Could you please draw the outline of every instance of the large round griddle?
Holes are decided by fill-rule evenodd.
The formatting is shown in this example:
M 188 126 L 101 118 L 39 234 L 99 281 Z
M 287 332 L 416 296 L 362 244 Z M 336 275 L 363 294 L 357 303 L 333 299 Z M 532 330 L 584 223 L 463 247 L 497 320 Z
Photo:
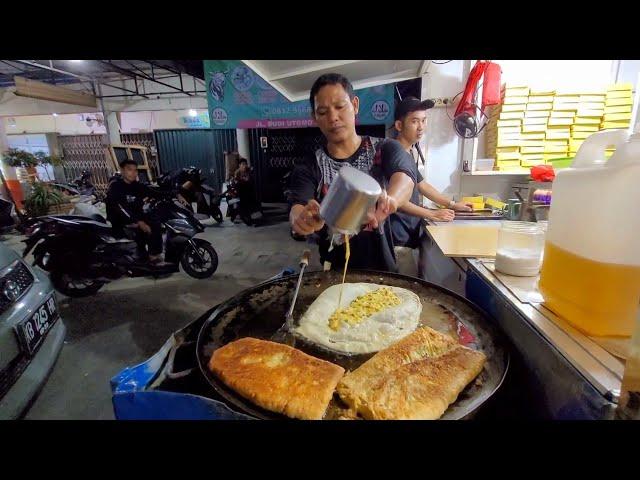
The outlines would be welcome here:
M 413 277 L 385 272 L 355 270 L 347 273 L 346 282 L 352 283 L 363 282 L 400 287 L 413 291 L 419 296 L 423 306 L 420 323 L 445 333 L 454 335 L 466 329 L 476 340 L 467 347 L 483 351 L 488 359 L 481 374 L 465 388 L 441 418 L 447 420 L 470 418 L 476 410 L 492 396 L 500 386 L 508 371 L 509 357 L 502 335 L 492 326 L 486 314 L 478 307 L 459 295 L 442 287 Z M 259 419 L 284 419 L 288 417 L 262 409 L 236 393 L 216 377 L 207 366 L 214 350 L 237 339 L 248 336 L 268 340 L 281 327 L 290 304 L 298 275 L 292 275 L 263 283 L 243 291 L 220 305 L 212 312 L 200 331 L 197 344 L 197 356 L 200 369 L 205 378 L 218 395 L 233 409 Z M 326 272 L 305 272 L 294 312 L 294 320 L 299 319 L 317 296 L 330 286 L 342 282 L 341 273 L 332 271 Z M 310 355 L 338 364 L 348 371 L 354 370 L 374 354 L 347 355 L 332 351 L 295 337 L 295 347 Z M 336 393 L 327 411 L 326 419 L 338 418 L 345 408 Z

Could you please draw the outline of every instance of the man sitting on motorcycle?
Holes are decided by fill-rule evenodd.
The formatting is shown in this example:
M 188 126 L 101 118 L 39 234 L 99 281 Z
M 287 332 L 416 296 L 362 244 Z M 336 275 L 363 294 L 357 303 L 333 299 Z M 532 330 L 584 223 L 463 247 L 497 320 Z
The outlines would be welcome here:
M 202 179 L 201 170 L 194 167 L 188 167 L 180 170 L 174 174 L 173 187 L 177 192 L 177 199 L 184 205 L 190 207 L 192 203 L 197 203 L 198 208 L 198 212 L 204 213 L 208 213 L 208 207 L 200 189 Z
M 187 208 L 193 211 L 192 204 L 197 203 L 197 213 L 207 215 L 209 218 L 200 221 L 205 225 L 210 225 L 215 221 L 213 218 L 216 209 L 211 207 L 205 198 L 202 190 L 207 187 L 203 184 L 204 178 L 200 169 L 192 166 L 170 172 L 160 179 L 160 184 L 162 188 L 170 190 L 175 194 L 178 201 Z
M 110 222 L 115 236 L 120 237 L 127 237 L 125 227 L 135 231 L 135 239 L 138 245 L 139 254 L 144 257 L 146 254 L 145 245 L 148 245 L 148 260 L 155 265 L 164 263 L 162 259 L 163 241 L 160 221 L 152 216 L 144 213 L 143 208 L 144 199 L 158 196 L 147 186 L 139 182 L 137 166 L 135 161 L 127 159 L 120 163 L 121 177 L 114 178 L 109 185 L 106 197 L 107 218 Z

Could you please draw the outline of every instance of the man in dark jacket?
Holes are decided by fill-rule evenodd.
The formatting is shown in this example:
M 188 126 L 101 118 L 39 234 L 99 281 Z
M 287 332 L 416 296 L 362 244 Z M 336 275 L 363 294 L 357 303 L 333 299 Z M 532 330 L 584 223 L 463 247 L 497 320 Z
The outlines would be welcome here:
M 109 185 L 106 198 L 107 217 L 111 224 L 115 236 L 126 237 L 125 229 L 130 229 L 134 231 L 141 255 L 146 256 L 145 244 L 148 245 L 149 262 L 154 263 L 161 263 L 163 246 L 161 226 L 160 222 L 145 214 L 143 210 L 144 199 L 148 197 L 156 197 L 155 193 L 145 185 L 139 182 L 136 162 L 132 160 L 125 160 L 120 163 L 121 177 L 113 180 Z

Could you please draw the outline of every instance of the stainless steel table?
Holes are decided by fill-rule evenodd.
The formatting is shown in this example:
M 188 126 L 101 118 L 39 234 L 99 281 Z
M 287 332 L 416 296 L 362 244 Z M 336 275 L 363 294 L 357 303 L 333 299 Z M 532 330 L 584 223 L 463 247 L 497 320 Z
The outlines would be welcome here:
M 593 340 L 580 332 L 545 308 L 536 287 L 537 278 L 512 277 L 494 272 L 492 260 L 473 258 L 446 258 L 435 244 L 430 254 L 436 271 L 430 280 L 462 293 L 470 300 L 485 310 L 509 339 L 513 345 L 515 365 L 510 373 L 513 388 L 519 391 L 518 397 L 530 402 L 524 412 L 536 418 L 567 419 L 598 419 L 609 418 L 617 400 L 624 368 L 624 362 L 610 353 Z M 494 220 L 462 220 L 453 223 L 476 224 L 486 225 Z

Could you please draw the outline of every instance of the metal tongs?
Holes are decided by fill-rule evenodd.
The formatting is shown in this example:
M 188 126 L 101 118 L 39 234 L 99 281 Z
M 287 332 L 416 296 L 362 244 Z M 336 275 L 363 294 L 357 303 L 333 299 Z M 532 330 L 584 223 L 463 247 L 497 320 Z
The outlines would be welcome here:
M 305 268 L 308 266 L 310 257 L 310 250 L 305 250 L 301 258 L 299 266 L 301 267 L 292 301 L 290 307 L 285 316 L 285 321 L 281 327 L 275 333 L 271 338 L 273 340 L 281 343 L 285 343 L 291 346 L 295 345 L 295 338 L 291 335 L 287 335 L 293 327 L 293 313 Z

